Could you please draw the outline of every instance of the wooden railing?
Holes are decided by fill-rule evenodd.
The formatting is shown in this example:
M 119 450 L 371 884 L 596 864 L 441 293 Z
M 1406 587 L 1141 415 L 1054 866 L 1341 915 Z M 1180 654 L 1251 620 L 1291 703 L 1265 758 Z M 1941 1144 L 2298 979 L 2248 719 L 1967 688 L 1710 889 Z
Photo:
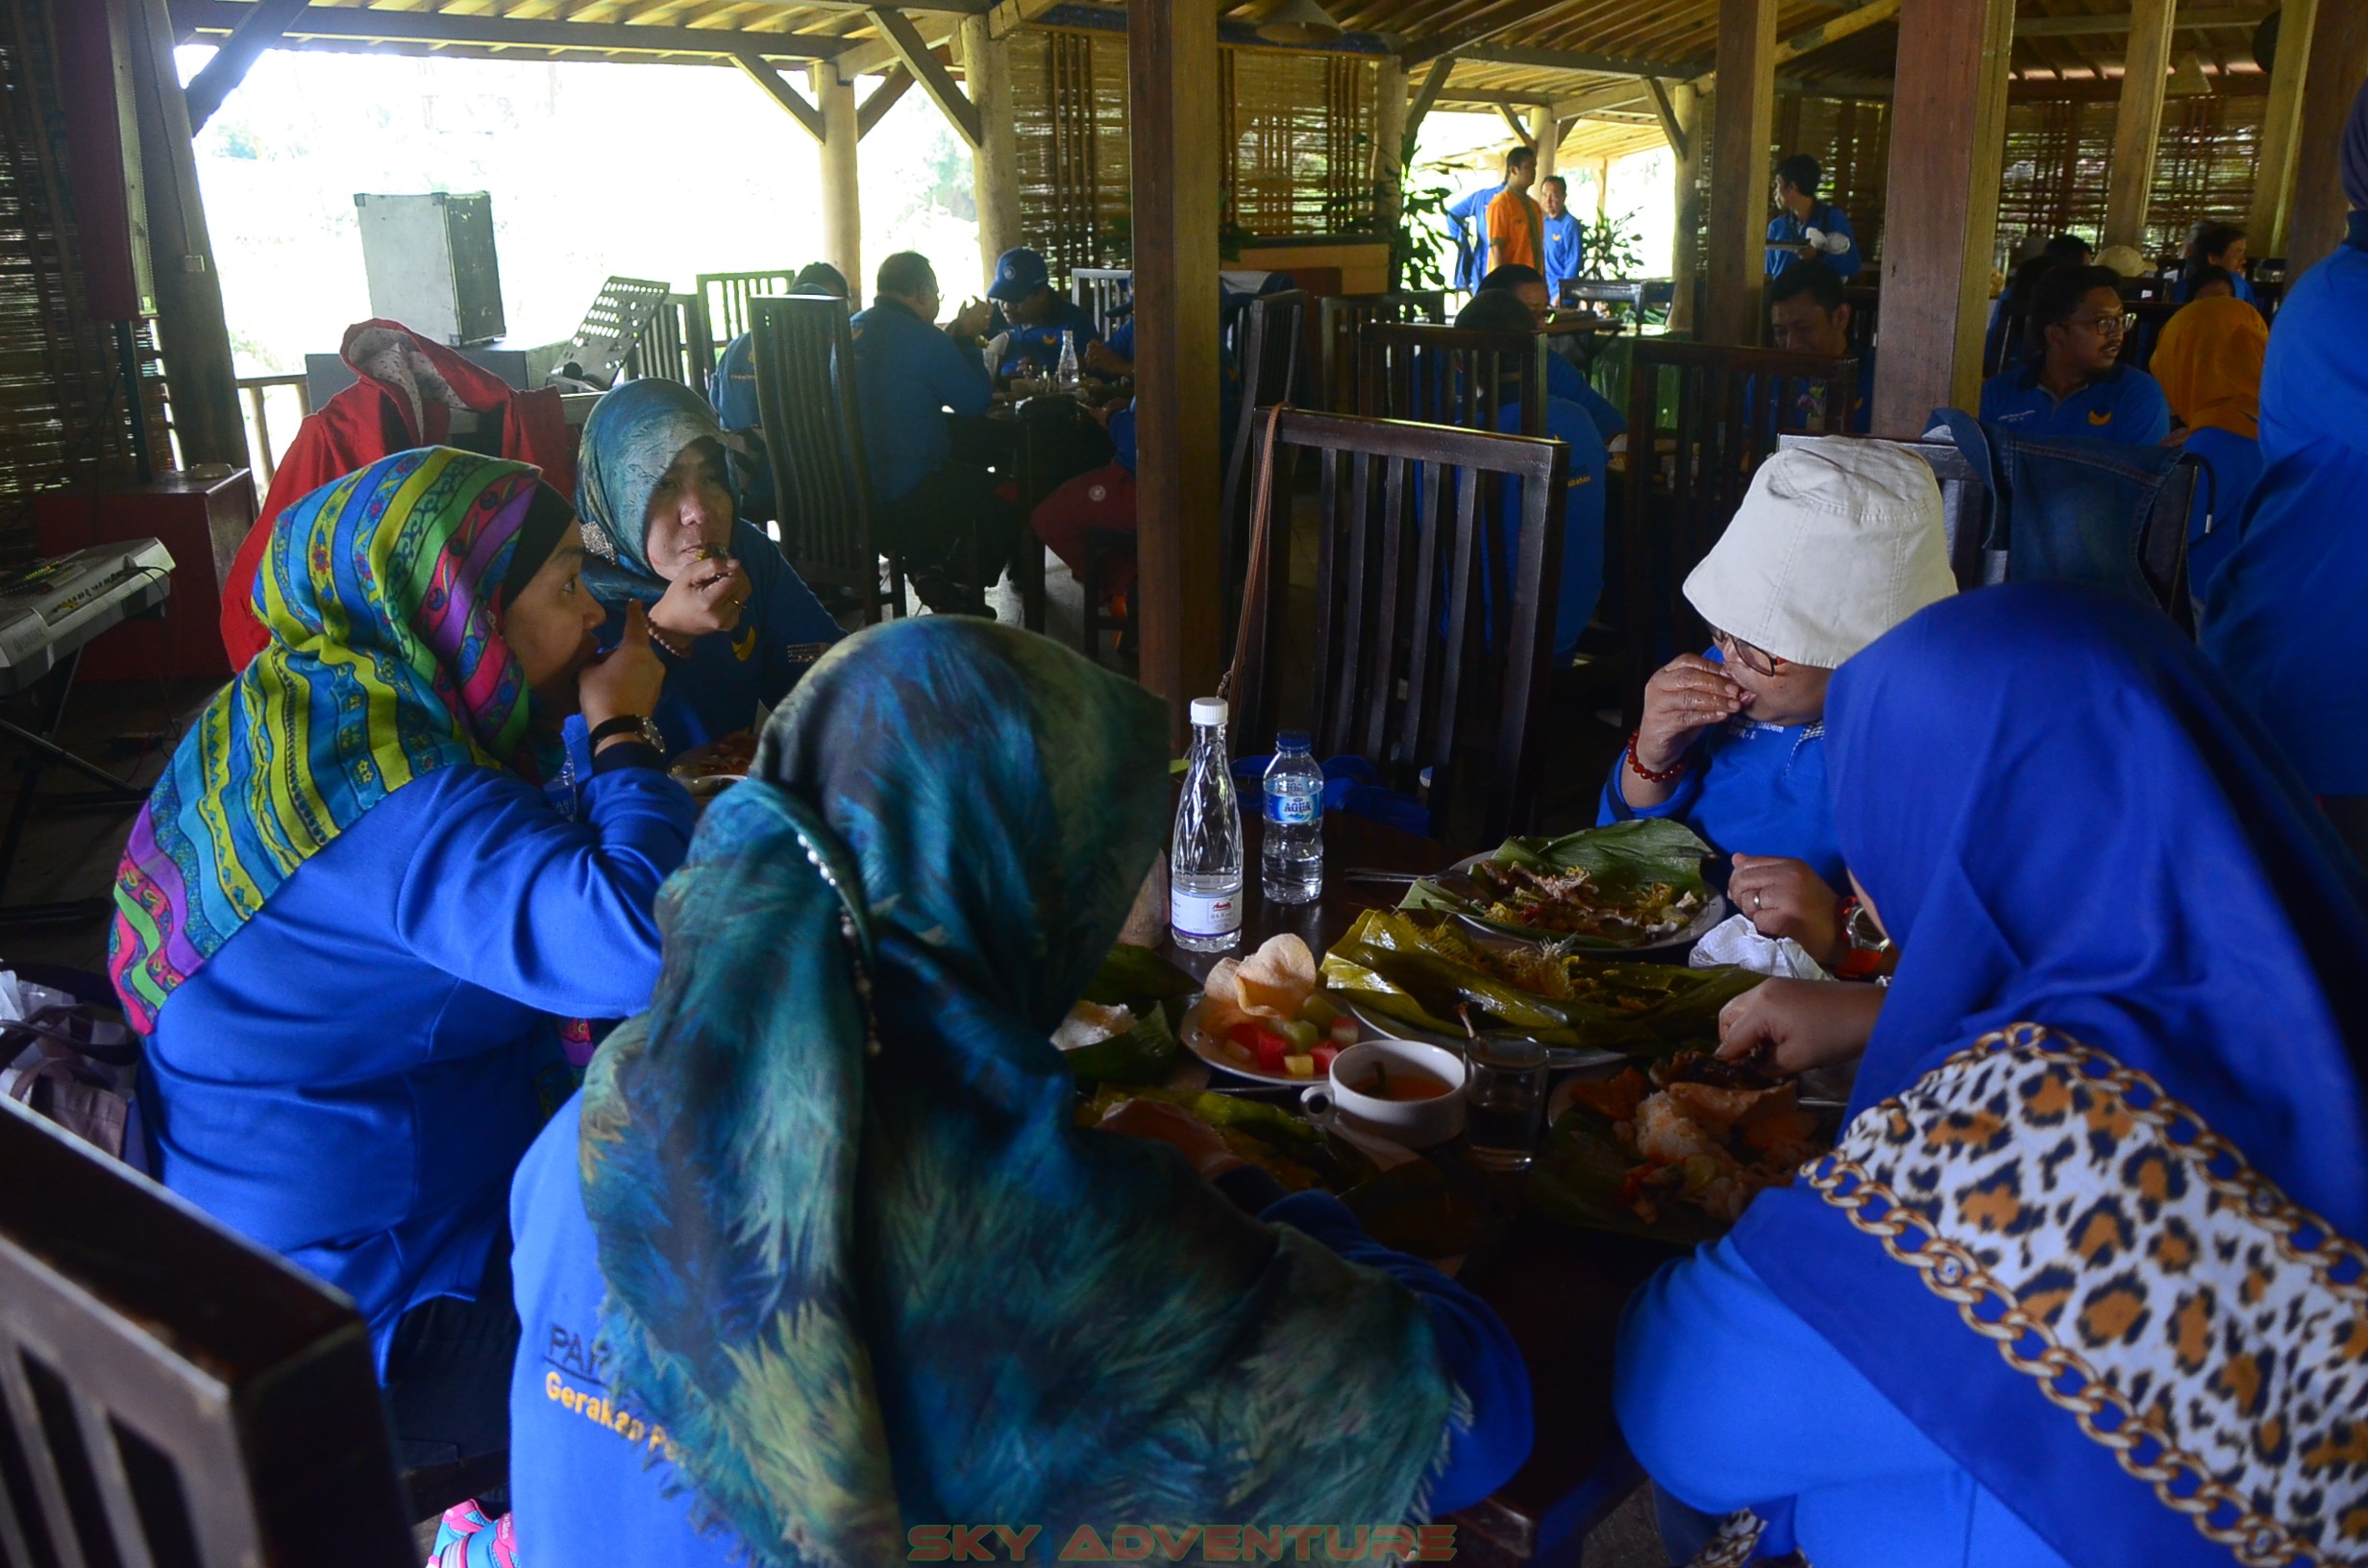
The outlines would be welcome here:
M 294 392 L 298 422 L 312 411 L 308 378 L 303 375 L 284 375 L 236 379 L 236 384 L 245 405 L 245 425 L 251 467 L 259 478 L 259 496 L 268 490 L 275 473 L 277 459 L 270 432 L 267 393 L 276 388 L 291 388 Z

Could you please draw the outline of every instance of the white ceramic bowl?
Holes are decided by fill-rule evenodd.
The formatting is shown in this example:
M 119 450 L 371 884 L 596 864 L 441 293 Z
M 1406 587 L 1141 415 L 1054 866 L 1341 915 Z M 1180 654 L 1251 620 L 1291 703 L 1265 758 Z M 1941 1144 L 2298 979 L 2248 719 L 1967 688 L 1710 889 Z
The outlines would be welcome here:
M 1439 1046 L 1409 1041 L 1385 1039 L 1363 1041 L 1341 1052 L 1332 1063 L 1327 1083 L 1308 1086 L 1301 1098 L 1311 1119 L 1321 1126 L 1337 1115 L 1354 1130 L 1372 1133 L 1413 1149 L 1427 1148 L 1454 1138 L 1464 1129 L 1466 1064 L 1460 1055 Z M 1451 1086 L 1447 1094 L 1421 1100 L 1385 1100 L 1362 1093 L 1346 1085 L 1370 1081 L 1375 1065 L 1401 1065 L 1427 1072 Z

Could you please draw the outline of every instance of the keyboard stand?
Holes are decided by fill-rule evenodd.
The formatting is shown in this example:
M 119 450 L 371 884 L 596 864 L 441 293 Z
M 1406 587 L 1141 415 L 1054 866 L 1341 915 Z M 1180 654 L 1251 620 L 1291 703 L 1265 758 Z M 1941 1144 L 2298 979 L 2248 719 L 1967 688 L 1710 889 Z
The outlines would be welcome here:
M 4 892 L 14 870 L 24 834 L 37 804 L 39 780 L 51 767 L 64 767 L 95 781 L 100 787 L 48 799 L 47 805 L 64 810 L 129 810 L 144 804 L 150 793 L 57 744 L 83 648 L 77 647 L 61 659 L 52 673 L 54 690 L 45 699 L 37 732 L 0 716 L 0 739 L 12 741 L 26 750 L 16 794 L 0 845 L 0 892 Z M 80 922 L 109 914 L 114 908 L 111 894 L 104 897 L 0 905 L 0 928 Z

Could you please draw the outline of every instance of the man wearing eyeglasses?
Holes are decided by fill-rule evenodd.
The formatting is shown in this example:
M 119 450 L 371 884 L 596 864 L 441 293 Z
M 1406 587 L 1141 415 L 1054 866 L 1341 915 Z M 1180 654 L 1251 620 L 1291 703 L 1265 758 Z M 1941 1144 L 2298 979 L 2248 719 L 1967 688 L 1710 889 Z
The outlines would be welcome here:
M 2170 433 L 2170 408 L 2159 384 L 2146 373 L 2119 364 L 2130 322 L 2118 290 L 2119 274 L 2104 266 L 2063 266 L 2043 274 L 2033 287 L 2030 357 L 1985 383 L 1979 417 L 2028 437 L 2095 439 L 2133 445 L 2157 445 Z

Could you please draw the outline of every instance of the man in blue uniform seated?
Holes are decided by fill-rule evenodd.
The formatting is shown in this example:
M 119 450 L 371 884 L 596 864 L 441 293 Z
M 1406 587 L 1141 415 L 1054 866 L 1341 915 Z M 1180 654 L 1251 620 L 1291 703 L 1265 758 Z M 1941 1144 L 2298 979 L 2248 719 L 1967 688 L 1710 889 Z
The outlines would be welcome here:
M 2170 432 L 2170 409 L 2159 384 L 2148 374 L 2117 364 L 2126 337 L 2128 320 L 2118 288 L 2119 275 L 2107 266 L 2062 266 L 2043 274 L 2032 287 L 2030 358 L 1991 379 L 1984 387 L 1979 413 L 1983 423 L 2003 425 L 2021 436 L 2036 438 L 2089 438 L 2134 445 L 2157 445 Z
M 1827 687 L 1834 671 L 1903 620 L 1954 592 L 1938 485 L 1924 461 L 1887 444 L 1833 436 L 1780 452 L 1762 464 L 1733 523 L 1684 583 L 1685 596 L 1713 628 L 1714 646 L 1699 656 L 1683 653 L 1651 676 L 1641 718 L 1603 792 L 1598 822 L 1674 817 L 1735 860 L 1728 896 L 1764 936 L 1797 940 L 1820 964 L 1839 964 L 1849 949 L 1840 911 L 1848 881 L 1829 796 L 1824 723 Z
M 1858 358 L 1857 379 L 1845 428 L 1853 434 L 1869 433 L 1874 366 L 1873 351 L 1855 355 L 1849 338 L 1853 314 L 1840 279 L 1822 259 L 1810 259 L 1792 267 L 1767 284 L 1773 344 L 1780 351 L 1835 358 Z M 1780 429 L 1823 430 L 1830 384 L 1824 381 L 1801 380 L 1788 382 L 1778 410 Z
M 1546 386 L 1549 396 L 1581 405 L 1596 427 L 1599 435 L 1606 444 L 1626 430 L 1624 416 L 1590 383 L 1580 367 L 1549 344 Z M 1517 263 L 1495 268 L 1482 280 L 1481 292 L 1510 292 L 1529 310 L 1532 330 L 1543 330 L 1550 318 L 1550 289 L 1543 275 L 1537 269 Z
M 1802 260 L 1821 257 L 1844 282 L 1858 275 L 1864 262 L 1845 212 L 1816 196 L 1823 175 L 1817 159 L 1805 154 L 1794 154 L 1778 163 L 1774 179 L 1774 199 L 1779 211 L 1766 228 L 1765 272 L 1773 280 Z
M 901 551 L 917 591 L 932 611 L 984 614 L 983 590 L 999 576 L 1019 535 L 1019 513 L 988 470 L 953 460 L 945 412 L 984 414 L 994 395 L 980 349 L 991 307 L 974 300 L 941 330 L 935 323 L 942 301 L 931 263 L 916 252 L 889 256 L 876 277 L 876 304 L 853 318 L 855 366 L 869 464 L 875 527 L 881 546 Z M 961 579 L 968 544 L 974 539 L 981 582 Z
M 708 380 L 708 400 L 724 431 L 744 436 L 753 455 L 745 457 L 737 451 L 730 453 L 731 476 L 740 517 L 756 523 L 774 520 L 777 516 L 769 463 L 765 460 L 754 372 L 752 333 L 742 332 L 727 346 Z M 814 262 L 802 269 L 792 282 L 792 295 L 822 295 L 847 301 L 851 290 L 843 274 L 826 262 Z
M 1578 218 L 1566 208 L 1566 182 L 1559 175 L 1548 175 L 1540 182 L 1541 201 L 1544 214 L 1543 236 L 1544 246 L 1543 270 L 1549 301 L 1559 305 L 1564 285 L 1579 277 L 1585 260 L 1585 228 Z
M 995 372 L 1002 376 L 1020 375 L 1032 363 L 1036 374 L 1049 376 L 1059 366 L 1063 331 L 1073 332 L 1073 345 L 1082 367 L 1089 345 L 1101 335 L 1090 312 L 1050 287 L 1048 268 L 1042 255 L 1031 248 L 1015 248 L 1002 254 L 987 294 L 998 308 L 987 329 L 989 336 L 1009 334 Z

